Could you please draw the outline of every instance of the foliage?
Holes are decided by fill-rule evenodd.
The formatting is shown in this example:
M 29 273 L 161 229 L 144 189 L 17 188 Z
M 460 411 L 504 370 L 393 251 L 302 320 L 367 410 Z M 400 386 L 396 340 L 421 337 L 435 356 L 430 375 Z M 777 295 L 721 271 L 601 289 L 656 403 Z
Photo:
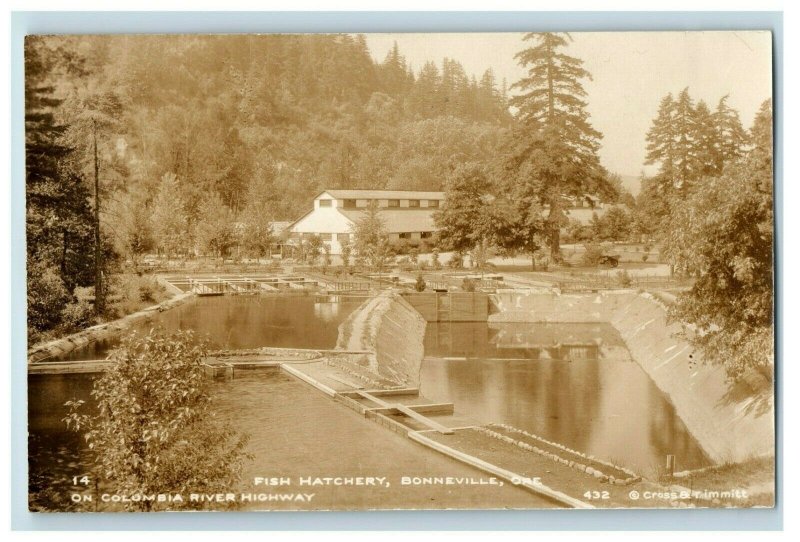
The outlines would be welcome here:
M 27 236 L 29 257 L 56 269 L 68 293 L 115 272 L 116 258 L 95 258 L 96 245 L 102 257 L 110 245 L 137 272 L 144 255 L 153 250 L 169 257 L 190 257 L 198 252 L 225 256 L 240 246 L 250 256 L 269 256 L 276 221 L 293 220 L 306 211 L 310 199 L 323 188 L 405 188 L 442 189 L 445 177 L 463 161 L 486 161 L 495 155 L 510 117 L 505 91 L 489 70 L 478 79 L 468 77 L 460 63 L 448 58 L 438 65 L 428 62 L 416 75 L 396 46 L 382 63 L 373 60 L 363 35 L 319 35 L 179 36 L 59 36 L 26 38 L 26 158 Z M 94 191 L 95 142 L 97 147 L 98 191 Z M 94 225 L 100 226 L 100 243 L 94 237 Z M 58 326 L 57 317 L 45 325 Z
M 341 241 L 341 256 L 344 269 L 345 273 L 349 273 L 349 269 L 351 264 L 352 247 L 349 241 Z
M 27 291 L 29 342 L 34 343 L 38 342 L 41 338 L 42 333 L 55 328 L 61 323 L 60 315 L 71 299 L 70 295 L 56 268 L 41 261 L 29 259 L 27 269 L 28 282 Z
M 462 252 L 468 252 L 473 255 L 473 261 L 480 267 L 484 267 L 488 253 L 488 246 L 495 242 L 497 219 L 493 203 L 495 199 L 490 192 L 491 186 L 486 169 L 478 164 L 466 164 L 456 169 L 448 179 L 446 184 L 447 188 L 445 202 L 441 209 L 433 215 L 438 231 L 441 246 L 447 250 Z
M 617 271 L 616 276 L 616 280 L 620 286 L 625 288 L 629 287 L 634 283 L 630 275 L 625 269 Z
M 460 252 L 456 251 L 451 253 L 451 255 L 447 263 L 447 266 L 452 269 L 462 269 L 464 266 L 464 254 Z
M 196 226 L 196 237 L 200 248 L 204 253 L 224 258 L 230 254 L 232 248 L 240 244 L 241 230 L 237 225 L 234 213 L 230 208 L 224 204 L 220 196 L 213 193 L 204 198 L 200 206 L 200 214 L 203 218 Z
M 423 292 L 426 289 L 427 285 L 421 273 L 417 275 L 416 280 L 414 286 L 415 291 L 419 292 Z
M 113 487 L 115 492 L 132 495 L 227 492 L 239 481 L 246 454 L 247 437 L 236 433 L 217 419 L 213 407 L 209 380 L 204 374 L 202 361 L 206 353 L 204 346 L 196 344 L 192 333 L 180 331 L 170 335 L 154 331 L 145 336 L 130 334 L 111 354 L 112 365 L 94 384 L 92 396 L 97 404 L 97 414 L 84 413 L 83 401 L 69 401 L 70 413 L 65 419 L 69 427 L 84 434 L 93 460 L 94 477 Z M 170 504 L 142 500 L 125 504 L 126 509 L 138 511 L 169 509 Z M 186 506 L 201 506 L 195 503 L 182 503 Z
M 365 209 L 363 215 L 356 223 L 353 230 L 354 244 L 354 249 L 360 258 L 369 266 L 380 270 L 384 266 L 390 255 L 390 245 L 384 220 L 381 216 L 381 210 L 376 201 L 372 199 Z
M 721 175 L 726 165 L 741 158 L 748 142 L 748 137 L 742 126 L 737 112 L 727 105 L 727 96 L 721 98 L 714 113 L 702 100 L 696 104 L 690 95 L 688 88 L 684 88 L 675 99 L 670 93 L 661 100 L 658 113 L 646 135 L 647 147 L 646 164 L 659 165 L 658 175 L 644 183 L 637 204 L 641 207 L 637 221 L 643 233 L 654 234 L 669 229 L 668 218 L 673 206 L 682 205 L 692 189 L 706 179 Z
M 773 358 L 772 334 L 773 316 L 773 263 L 772 158 L 772 119 L 771 104 L 768 100 L 761 107 L 751 130 L 754 145 L 743 159 L 727 165 L 721 176 L 708 179 L 687 194 L 685 205 L 673 207 L 668 220 L 676 226 L 670 229 L 662 251 L 679 273 L 695 276 L 695 282 L 690 291 L 680 296 L 672 312 L 673 317 L 694 326 L 692 340 L 706 358 L 724 364 L 731 378 L 738 379 L 754 368 L 771 378 Z
M 560 230 L 565 224 L 562 199 L 564 195 L 581 195 L 586 192 L 613 192 L 597 156 L 601 134 L 590 125 L 584 99 L 586 95 L 581 80 L 591 78 L 590 74 L 582 66 L 582 61 L 564 53 L 562 49 L 568 45 L 569 34 L 549 33 L 530 33 L 523 38 L 536 44 L 515 55 L 521 65 L 527 69 L 527 75 L 511 87 L 522 92 L 510 100 L 511 105 L 517 108 L 517 125 L 512 136 L 506 169 L 516 172 L 520 187 L 515 198 L 529 214 L 539 213 L 532 196 L 549 207 L 546 223 L 547 237 L 553 260 L 560 261 Z
M 442 266 L 439 257 L 440 252 L 438 248 L 433 248 L 431 255 L 431 265 L 434 270 L 438 270 L 442 268 Z
M 595 266 L 599 265 L 601 259 L 604 254 L 603 248 L 598 245 L 594 244 L 585 245 L 585 250 L 581 257 L 581 261 L 582 265 L 587 266 Z
M 49 46 L 43 38 L 30 36 L 26 39 L 25 76 L 26 232 L 28 270 L 28 334 L 32 341 L 60 324 L 60 313 L 70 300 L 70 292 L 77 286 L 87 286 L 94 283 L 94 241 L 92 233 L 92 215 L 89 199 L 90 192 L 80 176 L 80 170 L 76 164 L 75 150 L 66 138 L 67 126 L 58 121 L 57 114 L 64 101 L 56 96 L 56 87 L 49 77 L 51 73 L 75 73 L 78 69 L 71 56 L 61 48 Z
M 634 223 L 632 214 L 625 206 L 617 205 L 610 208 L 600 217 L 593 215 L 591 226 L 592 239 L 596 241 L 625 241 L 629 240 L 633 232 Z
M 462 281 L 462 289 L 466 292 L 474 292 L 476 289 L 476 282 L 474 279 L 470 278 L 464 278 Z

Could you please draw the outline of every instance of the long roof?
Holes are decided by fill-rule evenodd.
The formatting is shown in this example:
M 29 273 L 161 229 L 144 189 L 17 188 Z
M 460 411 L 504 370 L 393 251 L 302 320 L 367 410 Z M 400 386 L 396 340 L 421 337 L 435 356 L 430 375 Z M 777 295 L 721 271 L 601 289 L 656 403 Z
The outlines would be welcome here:
M 332 190 L 325 190 L 317 195 L 315 199 L 321 195 L 326 193 L 331 195 L 336 199 L 445 199 L 445 193 L 440 191 L 414 191 L 392 190 L 343 190 L 336 189 Z
M 415 209 L 393 209 L 381 208 L 378 215 L 385 225 L 388 233 L 402 233 L 435 231 L 436 229 L 433 217 L 434 209 L 429 208 Z M 364 216 L 365 211 L 357 209 L 345 209 L 337 208 L 338 211 L 355 224 Z

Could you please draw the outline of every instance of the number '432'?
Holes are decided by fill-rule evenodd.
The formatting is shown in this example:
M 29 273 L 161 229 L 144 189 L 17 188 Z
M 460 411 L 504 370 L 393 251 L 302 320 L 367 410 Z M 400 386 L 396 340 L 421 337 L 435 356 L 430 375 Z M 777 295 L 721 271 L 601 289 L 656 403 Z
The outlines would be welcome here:
M 596 500 L 600 499 L 602 500 L 611 498 L 609 491 L 586 491 L 583 495 L 584 498 L 591 500 Z

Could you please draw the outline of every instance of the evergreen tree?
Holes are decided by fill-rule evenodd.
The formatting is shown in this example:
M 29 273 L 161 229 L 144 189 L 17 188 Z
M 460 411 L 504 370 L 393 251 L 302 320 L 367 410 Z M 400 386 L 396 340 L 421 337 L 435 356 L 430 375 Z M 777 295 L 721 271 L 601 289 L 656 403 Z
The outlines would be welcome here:
M 717 148 L 716 172 L 721 173 L 725 164 L 739 159 L 744 156 L 745 151 L 748 141 L 748 134 L 742 126 L 738 111 L 730 107 L 727 102 L 729 96 L 727 95 L 720 99 L 713 115 L 713 119 L 716 130 Z
M 26 217 L 26 231 L 28 274 L 29 335 L 33 340 L 41 333 L 57 325 L 59 314 L 70 300 L 75 287 L 93 284 L 94 246 L 91 227 L 92 222 L 89 193 L 74 166 L 74 150 L 67 145 L 64 137 L 67 127 L 56 122 L 54 113 L 63 102 L 54 96 L 54 87 L 48 83 L 48 76 L 59 60 L 61 52 L 49 50 L 43 38 L 30 36 L 26 41 L 25 69 Z
M 694 344 L 702 350 L 705 358 L 723 364 L 731 378 L 739 379 L 755 369 L 771 380 L 773 359 L 773 272 L 772 123 L 770 103 L 765 101 L 755 120 L 752 130 L 754 145 L 742 161 L 728 163 L 721 176 L 708 179 L 689 195 L 684 205 L 671 207 L 671 223 L 680 226 L 669 229 L 663 248 L 664 255 L 679 269 L 695 277 L 692 288 L 680 296 L 672 311 L 672 317 L 692 325 L 697 330 L 689 335 Z
M 560 229 L 565 223 L 562 200 L 564 195 L 581 195 L 589 186 L 602 184 L 603 173 L 597 155 L 601 134 L 590 125 L 585 99 L 586 93 L 580 81 L 592 77 L 582 66 L 582 60 L 566 55 L 562 49 L 568 45 L 569 35 L 556 33 L 530 33 L 525 36 L 525 41 L 533 41 L 535 45 L 516 54 L 516 58 L 523 67 L 527 68 L 527 75 L 511 87 L 522 92 L 511 99 L 510 104 L 517 108 L 518 129 L 514 137 L 516 144 L 512 154 L 511 168 L 518 170 L 526 163 L 530 165 L 531 183 L 541 181 L 540 199 L 549 206 L 547 225 L 551 255 L 554 260 L 560 260 Z

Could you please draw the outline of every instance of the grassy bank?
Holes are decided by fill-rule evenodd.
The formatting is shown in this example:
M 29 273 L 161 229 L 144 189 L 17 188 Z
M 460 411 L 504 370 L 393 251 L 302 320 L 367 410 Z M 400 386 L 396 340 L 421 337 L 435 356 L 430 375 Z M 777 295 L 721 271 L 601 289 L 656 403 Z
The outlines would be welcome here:
M 775 460 L 774 456 L 753 458 L 737 463 L 727 463 L 695 471 L 680 473 L 672 479 L 672 483 L 703 493 L 707 498 L 691 499 L 698 506 L 731 507 L 775 506 Z M 739 497 L 720 495 L 724 492 L 728 492 L 739 489 L 743 491 Z M 715 491 L 721 494 L 715 497 Z

